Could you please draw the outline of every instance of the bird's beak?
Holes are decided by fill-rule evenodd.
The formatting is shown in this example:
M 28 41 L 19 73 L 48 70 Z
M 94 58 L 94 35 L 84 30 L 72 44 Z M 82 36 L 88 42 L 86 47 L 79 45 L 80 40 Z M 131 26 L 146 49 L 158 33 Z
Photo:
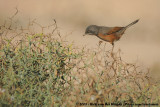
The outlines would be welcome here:
M 83 34 L 84 37 L 86 34 Z

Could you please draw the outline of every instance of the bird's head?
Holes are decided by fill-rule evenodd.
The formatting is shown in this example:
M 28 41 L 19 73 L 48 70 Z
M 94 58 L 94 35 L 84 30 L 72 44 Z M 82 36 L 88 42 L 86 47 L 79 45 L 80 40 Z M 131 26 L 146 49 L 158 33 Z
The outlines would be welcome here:
M 87 35 L 98 35 L 98 33 L 99 27 L 95 25 L 91 25 L 86 28 L 84 36 Z

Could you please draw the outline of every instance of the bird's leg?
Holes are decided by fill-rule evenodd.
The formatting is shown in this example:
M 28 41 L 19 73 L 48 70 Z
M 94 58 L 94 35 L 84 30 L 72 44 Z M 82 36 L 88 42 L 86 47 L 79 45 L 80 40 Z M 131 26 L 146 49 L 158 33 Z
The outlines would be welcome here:
M 112 51 L 113 53 L 114 46 L 114 42 L 110 43 L 112 44 Z
M 104 51 L 105 53 L 106 44 L 105 42 L 104 47 Z
M 112 58 L 114 54 L 113 55 L 114 43 L 115 42 L 110 43 L 112 44 L 111 56 Z

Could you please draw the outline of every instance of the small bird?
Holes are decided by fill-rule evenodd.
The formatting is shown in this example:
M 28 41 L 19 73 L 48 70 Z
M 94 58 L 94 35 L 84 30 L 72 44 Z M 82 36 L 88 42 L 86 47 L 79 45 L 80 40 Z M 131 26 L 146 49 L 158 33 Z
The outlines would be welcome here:
M 103 40 L 111 43 L 113 46 L 114 48 L 114 42 L 119 40 L 122 36 L 124 33 L 126 29 L 135 24 L 139 21 L 139 19 L 134 21 L 128 25 L 124 27 L 107 27 L 103 26 L 91 25 L 86 28 L 85 33 L 83 36 L 88 35 L 94 35 Z

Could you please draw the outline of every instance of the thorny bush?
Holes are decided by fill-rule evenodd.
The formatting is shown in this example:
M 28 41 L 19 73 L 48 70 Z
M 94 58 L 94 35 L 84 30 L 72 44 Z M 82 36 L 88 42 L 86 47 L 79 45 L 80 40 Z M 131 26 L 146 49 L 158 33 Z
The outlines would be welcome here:
M 160 103 L 160 84 L 151 82 L 151 79 L 148 75 L 149 70 L 145 70 L 135 64 L 131 64 L 126 62 L 122 60 L 120 50 L 114 52 L 110 51 L 105 51 L 105 48 L 97 47 L 96 51 L 83 48 L 80 50 L 76 49 L 72 44 L 68 45 L 61 39 L 61 35 L 59 31 L 55 19 L 53 24 L 43 27 L 34 20 L 30 20 L 27 28 L 19 27 L 14 28 L 13 24 L 15 15 L 13 15 L 10 20 L 8 26 L 5 22 L 0 28 L 1 32 L 0 34 L 1 38 L 0 45 L 0 106 L 36 106 L 34 107 L 42 106 L 77 106 L 81 103 L 95 103 L 99 104 L 112 103 L 123 104 L 127 103 L 129 104 L 156 103 Z M 40 33 L 35 33 L 30 29 L 36 25 L 41 28 Z M 44 33 L 45 29 L 52 29 L 52 32 L 47 34 Z M 55 38 L 58 36 L 60 39 Z

